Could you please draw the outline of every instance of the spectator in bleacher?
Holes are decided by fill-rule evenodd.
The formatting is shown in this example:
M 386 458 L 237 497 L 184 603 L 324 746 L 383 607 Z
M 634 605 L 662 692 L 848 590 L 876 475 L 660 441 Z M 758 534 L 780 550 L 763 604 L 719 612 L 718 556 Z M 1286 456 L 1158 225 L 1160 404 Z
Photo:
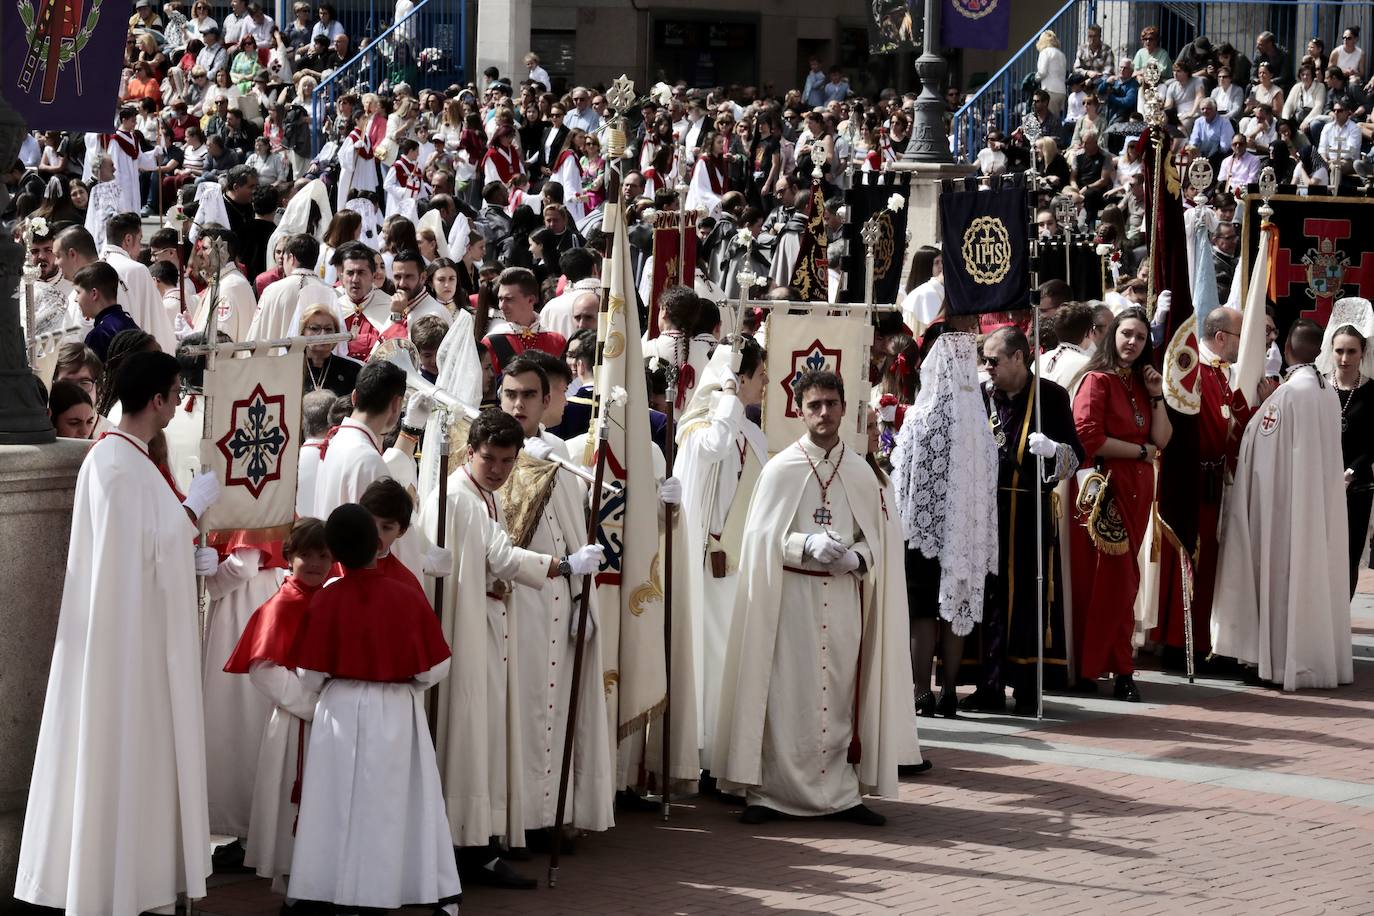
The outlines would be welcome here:
M 1093 84 L 1104 78 L 1112 76 L 1115 72 L 1115 58 L 1113 49 L 1102 41 L 1102 27 L 1097 24 L 1090 24 L 1087 29 L 1087 39 L 1077 50 L 1074 61 L 1074 69 L 1082 74 Z
M 1088 131 L 1093 131 L 1099 134 L 1099 138 L 1106 129 L 1107 119 L 1102 113 L 1102 103 L 1096 95 L 1088 95 L 1084 101 L 1084 115 L 1075 123 L 1070 142 L 1070 149 L 1082 149 L 1082 135 Z
M 1059 45 L 1059 40 L 1053 31 L 1045 30 L 1035 44 L 1038 52 L 1036 73 L 1042 90 L 1048 93 L 1050 110 L 1057 116 L 1062 116 L 1066 95 L 1067 60 Z
M 250 34 L 244 34 L 240 41 L 237 52 L 233 57 L 229 72 L 240 95 L 248 93 L 252 88 L 252 78 L 260 68 L 256 38 Z
M 1200 76 L 1194 76 L 1183 64 L 1175 62 L 1172 67 L 1172 77 L 1162 85 L 1166 110 L 1175 110 L 1181 128 L 1185 135 L 1189 133 L 1200 109 L 1200 105 L 1207 97 L 1205 84 Z
M 1360 32 L 1358 26 L 1349 26 L 1344 29 L 1342 36 L 1342 44 L 1331 52 L 1329 63 L 1329 67 L 1342 69 L 1350 78 L 1358 81 L 1364 78 L 1366 66 L 1365 53 L 1358 43 Z
M 272 45 L 274 33 L 277 27 L 272 18 L 265 13 L 260 3 L 255 2 L 248 7 L 248 20 L 244 25 L 244 36 L 251 35 L 259 48 L 267 48 Z
M 129 29 L 142 29 L 161 32 L 163 28 L 163 21 L 153 8 L 150 0 L 136 0 L 133 13 L 129 20 Z
M 1160 44 L 1160 30 L 1154 26 L 1147 26 L 1141 31 L 1140 38 L 1142 46 L 1135 54 L 1133 60 L 1134 69 L 1139 72 L 1152 60 L 1158 64 L 1162 79 L 1170 72 L 1172 62 L 1169 52 L 1162 48 Z
M 1043 88 L 1035 90 L 1032 96 L 1031 112 L 1040 122 L 1042 135 L 1048 137 L 1059 137 L 1062 129 L 1062 122 L 1058 115 L 1052 110 L 1050 93 Z
M 1326 100 L 1325 109 L 1321 113 L 1310 116 L 1307 134 L 1313 144 L 1319 143 L 1322 132 L 1328 122 L 1333 120 L 1332 112 L 1336 101 L 1341 101 L 1353 120 L 1358 122 L 1367 117 L 1369 100 L 1363 89 L 1355 83 L 1350 82 L 1344 71 L 1337 68 L 1328 68 L 1326 75 Z
M 314 24 L 311 19 L 311 9 L 308 3 L 298 1 L 293 8 L 294 19 L 281 31 L 287 46 L 294 55 L 302 49 L 310 44 Z
M 1261 61 L 1256 69 L 1258 80 L 1252 88 L 1246 102 L 1247 113 L 1252 113 L 1257 107 L 1266 106 L 1273 111 L 1282 111 L 1284 103 L 1284 91 L 1274 80 L 1273 67 L 1267 62 Z
M 227 47 L 235 48 L 247 31 L 249 23 L 248 9 L 245 0 L 230 0 L 231 12 L 225 16 L 223 23 L 223 38 Z
M 197 0 L 192 4 L 191 13 L 186 26 L 188 38 L 203 38 L 204 32 L 207 28 L 218 27 L 216 20 L 210 16 L 211 8 L 209 3 L 204 0 Z
M 227 50 L 222 41 L 220 28 L 212 23 L 203 29 L 201 35 L 204 44 L 195 61 L 195 66 L 204 72 L 209 81 L 213 81 L 218 73 L 227 66 L 228 58 Z
M 1265 63 L 1269 64 L 1273 81 L 1283 88 L 1292 84 L 1292 63 L 1289 52 L 1277 44 L 1274 33 L 1269 31 L 1260 33 L 1256 41 L 1255 63 L 1257 67 Z
M 1095 226 L 1098 214 L 1102 208 L 1105 194 L 1114 184 L 1113 157 L 1099 146 L 1097 132 L 1089 130 L 1082 135 L 1083 147 L 1075 157 L 1070 182 L 1066 190 L 1079 204 L 1086 218 L 1086 226 L 1091 227 Z
M 1243 115 L 1246 96 L 1244 88 L 1233 82 L 1230 67 L 1222 66 L 1216 69 L 1217 85 L 1210 94 L 1210 98 L 1215 104 L 1220 115 L 1229 120 L 1238 119 Z
M 1202 78 L 1208 69 L 1215 66 L 1215 51 L 1209 38 L 1205 35 L 1197 37 L 1182 48 L 1175 58 L 1175 65 L 1181 65 L 1190 73 Z
M 1260 156 L 1266 156 L 1273 143 L 1278 139 L 1276 122 L 1271 109 L 1267 106 L 1258 106 L 1251 117 L 1242 119 L 1239 130 L 1251 150 Z
M 313 28 L 311 38 L 323 35 L 327 40 L 332 48 L 337 38 L 346 35 L 343 26 L 337 19 L 335 8 L 332 3 L 321 3 L 316 10 L 318 20 Z
M 826 105 L 836 101 L 842 102 L 847 100 L 851 91 L 849 83 L 840 67 L 830 67 L 829 80 L 822 88 Z
M 1359 125 L 1351 119 L 1349 108 L 1344 100 L 1338 99 L 1332 104 L 1332 119 L 1323 128 L 1317 148 L 1318 157 L 1327 164 L 1339 158 L 1341 175 L 1352 174 L 1354 161 L 1359 155 L 1362 137 Z
M 1216 49 L 1216 59 L 1218 71 L 1222 68 L 1230 69 L 1233 84 L 1241 89 L 1243 95 L 1248 87 L 1250 81 L 1252 66 L 1250 60 L 1228 41 L 1219 45 Z M 1219 110 L 1223 106 L 1219 102 Z
M 1324 110 L 1326 97 L 1326 86 L 1316 79 L 1315 69 L 1309 64 L 1304 64 L 1299 71 L 1299 80 L 1286 95 L 1281 114 L 1282 118 L 1299 124 L 1302 129 L 1306 129 L 1309 117 Z
M 1317 36 L 1309 40 L 1304 57 L 1299 62 L 1299 67 L 1305 64 L 1310 64 L 1315 70 L 1317 82 L 1324 82 L 1329 58 L 1326 52 L 1324 41 Z
M 1105 87 L 1107 115 L 1110 124 L 1129 120 L 1137 111 L 1140 84 L 1134 73 L 1134 65 L 1131 58 L 1122 57 L 1119 63 L 1119 73 L 1109 79 Z
M 1197 150 L 1198 154 L 1208 159 L 1215 170 L 1231 145 L 1234 134 L 1234 129 L 1229 119 L 1220 115 L 1215 100 L 1208 98 L 1201 101 L 1200 116 L 1196 119 L 1189 137 L 1189 145 Z
M 1232 154 L 1223 160 L 1216 179 L 1220 185 L 1234 191 L 1243 192 L 1249 184 L 1257 181 L 1262 161 L 1250 151 L 1244 137 L 1238 135 L 1233 139 L 1231 148 Z

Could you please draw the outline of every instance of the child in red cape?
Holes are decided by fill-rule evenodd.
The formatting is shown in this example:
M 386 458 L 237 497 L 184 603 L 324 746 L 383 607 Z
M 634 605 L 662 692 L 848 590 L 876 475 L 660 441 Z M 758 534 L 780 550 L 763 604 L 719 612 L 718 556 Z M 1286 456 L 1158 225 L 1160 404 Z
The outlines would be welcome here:
M 376 565 L 378 570 L 389 578 L 414 587 L 423 594 L 423 587 L 416 577 L 392 551 L 393 545 L 408 531 L 413 513 L 414 505 L 411 496 L 402 484 L 389 476 L 375 481 L 366 488 L 359 499 L 359 504 L 371 514 L 376 524 L 380 544 Z
M 373 516 L 361 506 L 347 503 L 333 511 L 326 523 L 326 542 L 345 574 L 315 594 L 301 624 L 290 656 L 305 686 L 320 691 L 307 756 L 289 892 L 292 898 L 335 903 L 337 913 L 420 904 L 456 914 L 461 891 L 433 746 L 421 694 L 448 674 L 450 655 L 439 621 L 421 591 L 387 576 L 377 566 L 380 541 Z
M 285 894 L 291 862 L 306 747 L 318 694 L 303 685 L 288 657 L 312 596 L 324 585 L 334 562 L 326 544 L 324 523 L 314 518 L 301 518 L 293 526 L 282 547 L 290 572 L 277 593 L 253 613 L 224 669 L 227 673 L 248 674 L 254 686 L 272 701 L 259 750 L 244 864 L 255 869 L 258 875 L 273 879 L 273 890 Z

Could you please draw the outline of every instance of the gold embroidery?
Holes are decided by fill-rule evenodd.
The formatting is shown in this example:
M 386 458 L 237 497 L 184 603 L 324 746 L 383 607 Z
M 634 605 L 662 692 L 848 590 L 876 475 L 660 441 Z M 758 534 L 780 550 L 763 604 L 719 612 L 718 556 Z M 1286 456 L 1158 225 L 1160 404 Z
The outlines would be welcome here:
M 655 554 L 651 562 L 649 581 L 634 589 L 631 595 L 629 605 L 632 614 L 636 616 L 642 616 L 645 611 L 645 605 L 655 601 L 662 602 L 664 594 L 659 575 L 659 568 L 660 560 L 659 555 Z

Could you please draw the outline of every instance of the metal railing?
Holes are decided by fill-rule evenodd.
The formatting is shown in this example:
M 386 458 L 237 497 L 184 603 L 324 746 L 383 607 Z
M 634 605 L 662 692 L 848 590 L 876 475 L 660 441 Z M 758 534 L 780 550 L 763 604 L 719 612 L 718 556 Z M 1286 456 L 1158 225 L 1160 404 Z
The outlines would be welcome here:
M 1343 28 L 1359 25 L 1367 62 L 1374 50 L 1374 0 L 1206 0 L 1202 2 L 1143 2 L 1139 0 L 1070 0 L 1055 12 L 954 115 L 951 143 L 956 160 L 971 161 L 984 146 L 987 133 L 994 128 L 1009 133 L 1018 126 L 1035 87 L 1038 55 L 1035 45 L 1043 31 L 1054 30 L 1072 73 L 1076 53 L 1089 25 L 1095 23 L 1103 27 L 1103 42 L 1113 48 L 1116 57 L 1133 56 L 1140 47 L 1139 33 L 1145 26 L 1154 25 L 1161 29 L 1161 47 L 1173 57 L 1197 36 L 1206 35 L 1215 47 L 1227 41 L 1253 62 L 1256 36 L 1263 31 L 1273 31 L 1279 44 L 1291 57 L 1294 73 L 1312 37 L 1324 41 L 1326 57 L 1339 45 Z
M 466 0 L 420 0 L 401 20 L 392 23 L 319 84 L 312 97 L 312 152 L 317 154 L 322 144 L 323 128 L 334 112 L 337 99 L 346 93 L 376 91 L 405 81 L 414 90 L 445 87 L 465 83 L 468 69 L 466 30 Z

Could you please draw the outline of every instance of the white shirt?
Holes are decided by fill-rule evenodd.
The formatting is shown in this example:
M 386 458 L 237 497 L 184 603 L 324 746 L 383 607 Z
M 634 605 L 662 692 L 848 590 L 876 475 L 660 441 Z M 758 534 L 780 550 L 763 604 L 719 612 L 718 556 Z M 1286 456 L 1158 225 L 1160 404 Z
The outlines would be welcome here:
M 551 90 L 551 80 L 547 70 L 537 64 L 528 71 L 528 79 L 542 83 L 546 91 Z
M 1361 140 L 1361 132 L 1358 124 L 1348 117 L 1343 128 L 1334 119 L 1328 122 L 1323 128 L 1318 147 L 1319 156 L 1325 162 L 1330 160 L 1334 151 L 1334 141 L 1339 136 L 1342 141 L 1340 159 L 1344 162 L 1353 162 L 1360 150 Z

